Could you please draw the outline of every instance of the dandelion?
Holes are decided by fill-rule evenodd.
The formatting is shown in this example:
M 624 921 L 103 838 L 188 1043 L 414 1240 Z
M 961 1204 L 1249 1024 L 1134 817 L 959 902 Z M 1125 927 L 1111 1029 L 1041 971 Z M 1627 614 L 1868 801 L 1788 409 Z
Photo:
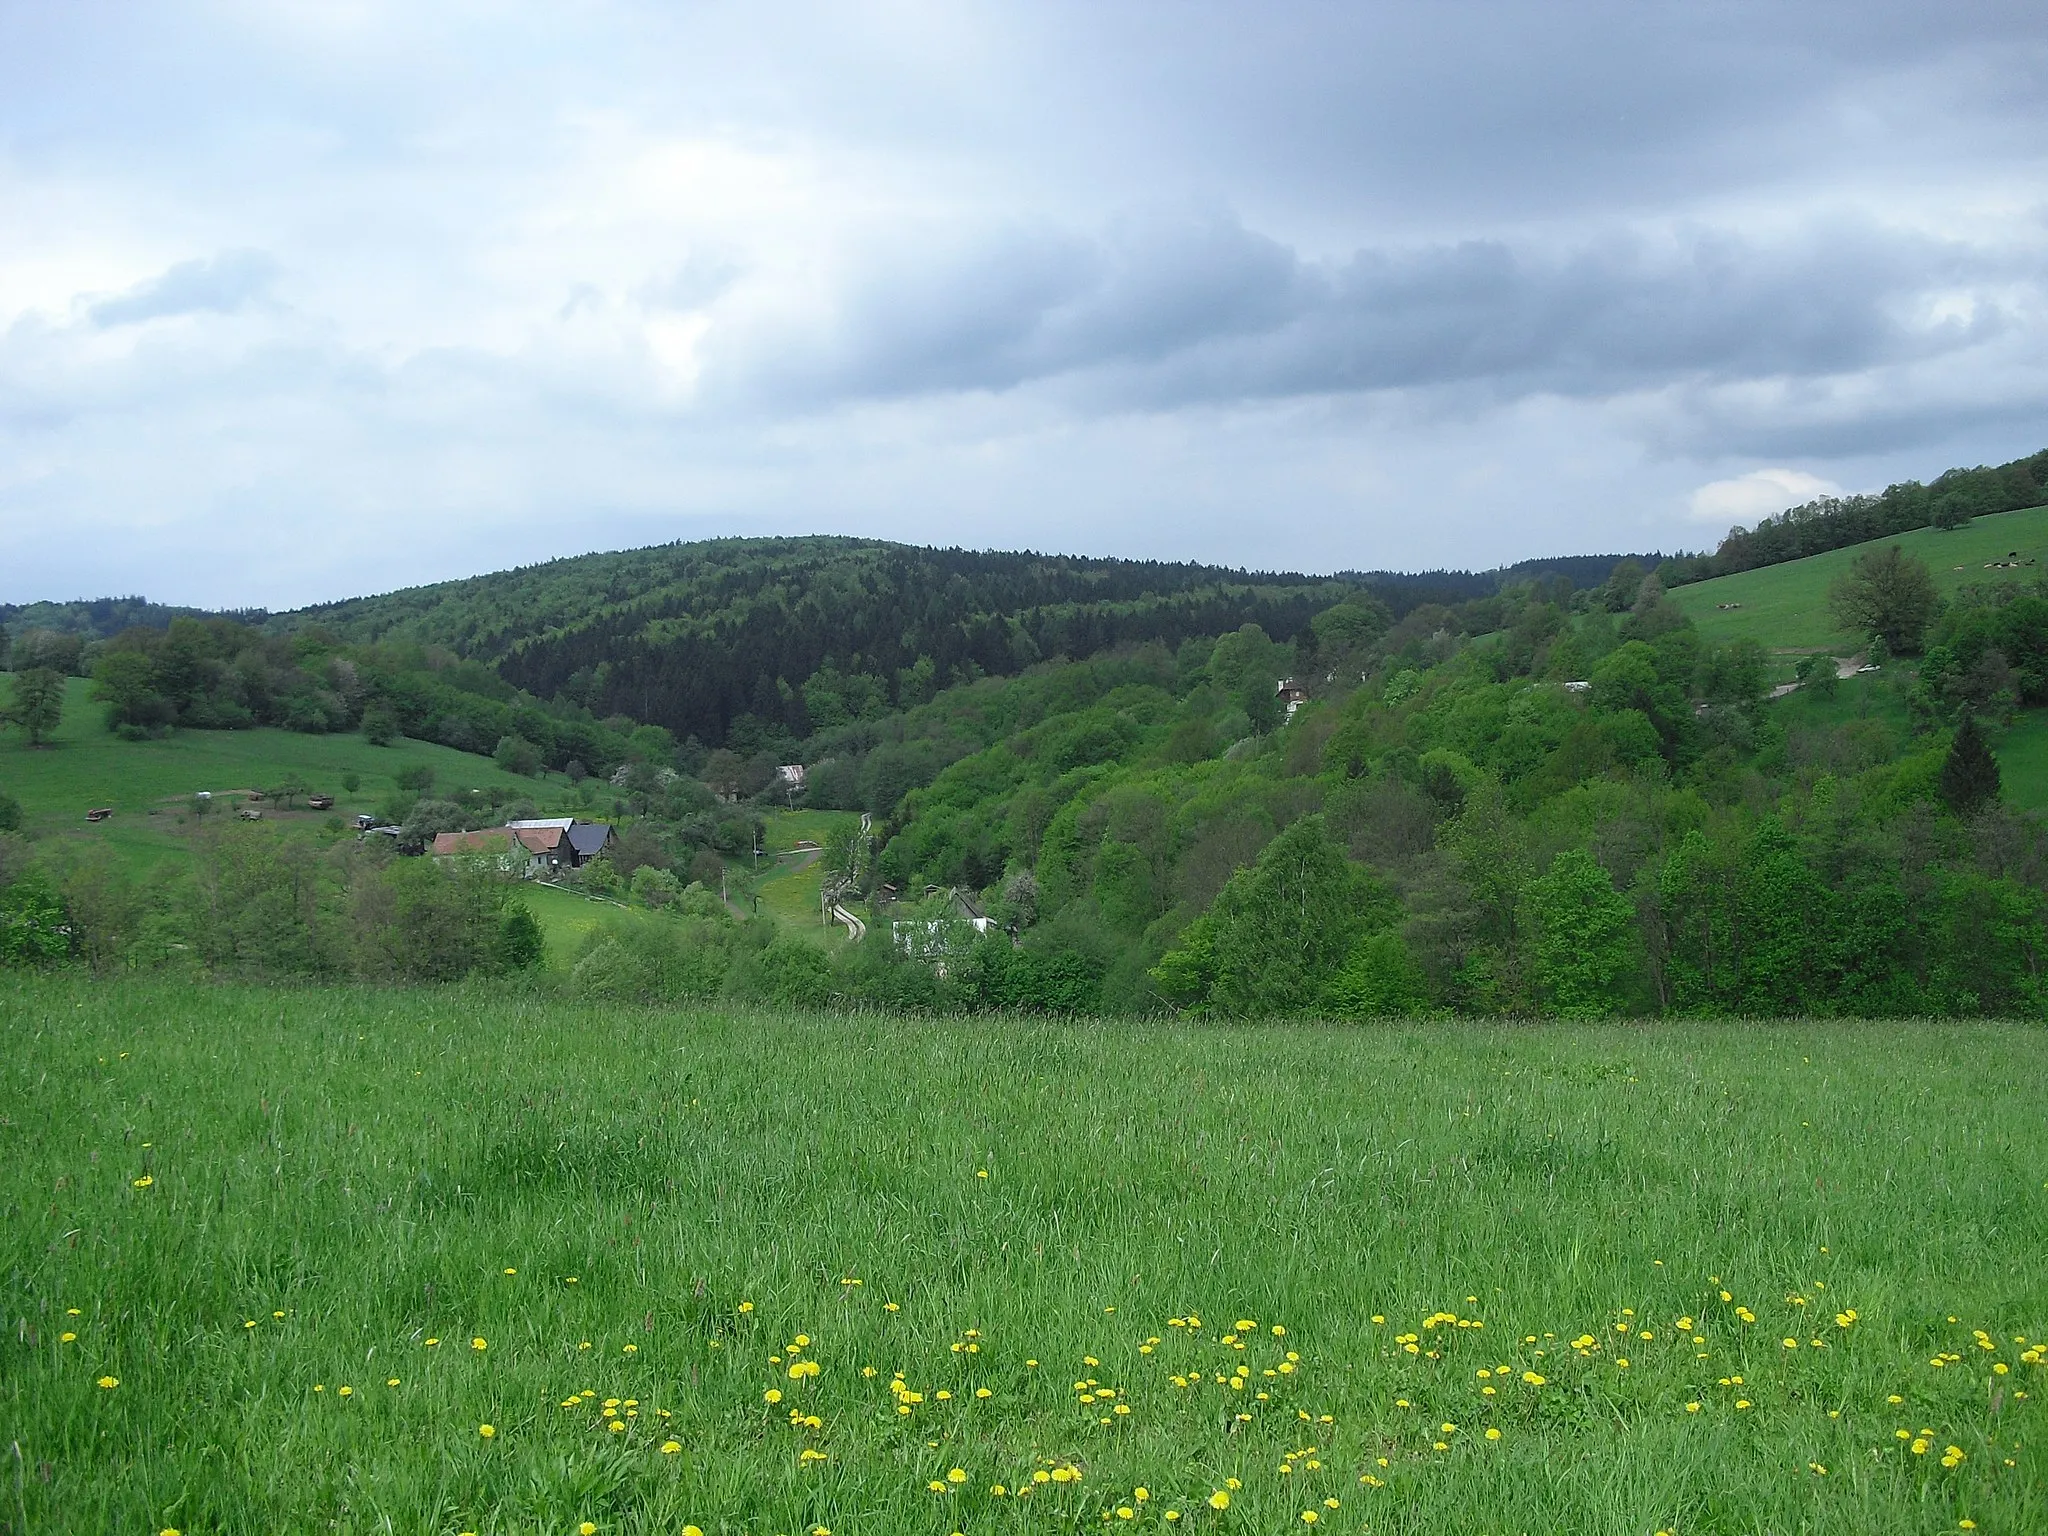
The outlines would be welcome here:
M 517 1271 L 516 1268 L 508 1267 L 503 1270 L 504 1274 L 508 1276 L 516 1275 Z
M 1227 1510 L 1231 1502 L 1229 1492 L 1219 1488 L 1210 1495 L 1207 1502 L 1210 1508 L 1219 1511 Z
M 682 1448 L 679 1442 L 672 1439 L 663 1442 L 659 1448 L 661 1455 L 674 1455 L 679 1453 Z
M 947 1481 L 956 1485 L 965 1483 L 968 1475 L 964 1469 L 956 1466 L 950 1469 L 946 1475 Z
M 481 1439 L 488 1440 L 494 1438 L 496 1431 L 493 1425 L 486 1423 L 481 1423 L 478 1428 L 478 1434 Z
M 579 1524 L 578 1530 L 579 1536 L 596 1536 L 597 1528 L 594 1522 L 586 1520 Z
M 755 1304 L 749 1300 L 742 1300 L 738 1305 L 737 1311 L 741 1314 L 746 1314 L 755 1311 Z
M 110 1375 L 103 1375 L 96 1383 L 102 1390 L 112 1390 L 117 1388 L 120 1384 L 118 1377 Z
M 1502 1431 L 1496 1427 L 1489 1427 L 1485 1432 L 1485 1438 L 1490 1441 L 1498 1441 L 1501 1437 Z
M 60 1334 L 60 1343 L 70 1343 L 76 1340 L 77 1336 L 75 1332 L 66 1331 Z
M 341 1385 L 338 1390 L 338 1396 L 345 1398 L 353 1396 L 353 1387 L 346 1385 Z
M 474 1352 L 482 1353 L 487 1350 L 488 1346 L 487 1340 L 480 1336 L 472 1338 L 470 1346 Z
M 133 1188 L 144 1189 L 151 1187 L 154 1183 L 153 1176 L 146 1174 L 132 1181 Z

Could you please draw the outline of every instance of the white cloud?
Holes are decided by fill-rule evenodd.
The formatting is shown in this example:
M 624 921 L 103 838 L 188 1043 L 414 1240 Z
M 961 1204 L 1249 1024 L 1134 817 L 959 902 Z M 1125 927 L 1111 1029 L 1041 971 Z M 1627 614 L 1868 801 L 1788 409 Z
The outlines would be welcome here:
M 1700 486 L 1688 497 L 1688 516 L 1695 522 L 1727 528 L 1740 524 L 1746 527 L 1765 517 L 1822 497 L 1843 495 L 1842 487 L 1830 480 L 1803 471 L 1786 468 L 1765 468 Z

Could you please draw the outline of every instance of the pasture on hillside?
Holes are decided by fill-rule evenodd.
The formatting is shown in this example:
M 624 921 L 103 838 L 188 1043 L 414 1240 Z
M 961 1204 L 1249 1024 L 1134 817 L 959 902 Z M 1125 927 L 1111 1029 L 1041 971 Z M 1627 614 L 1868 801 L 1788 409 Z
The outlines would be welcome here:
M 21 1447 L 0 1521 L 17 1530 L 670 1533 L 918 1533 L 1112 1530 L 1630 1533 L 2037 1531 L 2048 1527 L 2042 1341 L 2048 1334 L 2048 1125 L 2038 1108 L 2039 1028 L 1989 1024 L 1208 1026 L 583 1009 L 514 989 L 297 991 L 15 976 L 0 982 L 0 1199 L 6 1206 L 0 1440 Z
M 1673 588 L 1668 595 L 1706 637 L 1722 642 L 1751 638 L 1771 649 L 1809 651 L 1833 648 L 1846 655 L 1856 647 L 1835 627 L 1828 611 L 1828 587 L 1871 547 L 1895 544 L 1928 565 L 1944 597 L 1965 585 L 2012 581 L 2031 583 L 2048 575 L 2048 506 L 1980 517 L 1952 532 L 1930 527 L 1797 560 Z M 2036 565 L 1997 569 L 2013 552 Z
M 179 729 L 159 740 L 128 741 L 105 729 L 106 706 L 92 702 L 90 680 L 68 679 L 63 722 L 49 743 L 31 749 L 16 730 L 0 730 L 0 789 L 22 802 L 28 831 L 103 843 L 131 861 L 151 864 L 180 851 L 194 793 L 205 789 L 223 800 L 216 814 L 227 815 L 228 796 L 273 787 L 295 773 L 314 791 L 332 794 L 337 804 L 325 813 L 266 806 L 266 819 L 317 824 L 374 809 L 393 789 L 396 775 L 408 769 L 432 768 L 437 793 L 492 788 L 535 799 L 559 796 L 567 786 L 558 774 L 551 781 L 508 774 L 489 758 L 403 737 L 379 748 L 356 734 L 313 735 L 266 727 L 240 730 Z M 89 826 L 82 818 L 93 807 L 112 807 L 116 814 L 107 822 Z M 342 779 L 354 772 L 360 787 L 350 794 Z M 0 673 L 0 698 L 6 695 L 8 676 Z

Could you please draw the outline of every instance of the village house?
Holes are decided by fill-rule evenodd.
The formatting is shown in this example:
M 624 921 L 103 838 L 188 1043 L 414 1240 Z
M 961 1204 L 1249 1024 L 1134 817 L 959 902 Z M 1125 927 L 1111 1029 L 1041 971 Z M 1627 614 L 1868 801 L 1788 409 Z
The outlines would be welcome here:
M 1294 678 L 1283 678 L 1276 682 L 1276 697 L 1283 707 L 1285 718 L 1290 721 L 1296 712 L 1310 697 L 1305 686 Z
M 606 849 L 613 837 L 610 825 L 563 817 L 514 820 L 503 826 L 468 832 L 444 833 L 436 836 L 430 852 L 437 858 L 478 857 L 493 859 L 504 873 L 524 878 L 542 878 L 565 869 L 577 868 Z

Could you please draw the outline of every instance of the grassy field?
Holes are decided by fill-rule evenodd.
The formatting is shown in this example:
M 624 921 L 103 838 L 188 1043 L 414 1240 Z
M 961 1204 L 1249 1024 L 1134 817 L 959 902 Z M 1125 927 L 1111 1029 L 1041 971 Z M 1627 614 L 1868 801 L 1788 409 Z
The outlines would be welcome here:
M 1671 598 L 1707 636 L 1723 641 L 1750 637 L 1773 649 L 1847 648 L 1845 637 L 1835 630 L 1827 612 L 1827 589 L 1869 545 L 1863 545 L 1673 589 Z M 1927 528 L 1877 542 L 1897 545 L 1928 564 L 1944 594 L 1965 584 L 2010 579 L 2033 580 L 2048 573 L 2048 506 L 1978 518 L 1962 529 L 1948 532 Z M 1987 569 L 1988 562 L 2003 561 L 2013 550 L 2039 564 L 2014 570 Z M 1723 604 L 1740 604 L 1739 608 L 1723 610 Z
M 1630 1533 L 2043 1531 L 2048 1525 L 2040 1340 L 2048 1334 L 2048 1131 L 2034 1083 L 2041 1031 L 1996 1025 L 1233 1028 L 584 1011 L 516 993 L 194 989 L 0 980 L 0 1191 L 7 1328 L 0 1335 L 0 1445 L 21 1447 L 0 1506 L 9 1531 L 887 1533 L 1115 1530 Z
M 544 800 L 562 794 L 566 784 L 507 774 L 487 758 L 407 738 L 379 748 L 357 735 L 309 735 L 268 728 L 239 731 L 177 731 L 161 741 L 127 742 L 105 730 L 105 706 L 90 702 L 88 680 L 69 681 L 64 721 L 50 744 L 30 749 L 18 730 L 0 731 L 0 787 L 22 803 L 29 832 L 102 841 L 137 862 L 153 862 L 179 851 L 192 798 L 199 789 L 221 796 L 273 786 L 295 771 L 315 790 L 337 797 L 333 812 L 266 810 L 267 818 L 319 822 L 376 808 L 404 769 L 431 766 L 437 792 L 499 786 L 523 796 Z M 113 806 L 116 816 L 95 826 L 82 821 L 87 808 Z M 351 771 L 359 777 L 359 789 L 349 794 L 341 781 Z M 10 686 L 0 673 L 0 693 Z
M 773 915 L 787 932 L 825 944 L 843 944 L 845 929 L 825 927 L 820 920 L 820 895 L 824 869 L 819 858 L 784 857 L 755 886 L 762 910 Z M 802 841 L 822 845 L 833 829 L 857 826 L 858 815 L 845 812 L 807 810 L 770 812 L 763 844 L 770 850 L 786 852 Z

